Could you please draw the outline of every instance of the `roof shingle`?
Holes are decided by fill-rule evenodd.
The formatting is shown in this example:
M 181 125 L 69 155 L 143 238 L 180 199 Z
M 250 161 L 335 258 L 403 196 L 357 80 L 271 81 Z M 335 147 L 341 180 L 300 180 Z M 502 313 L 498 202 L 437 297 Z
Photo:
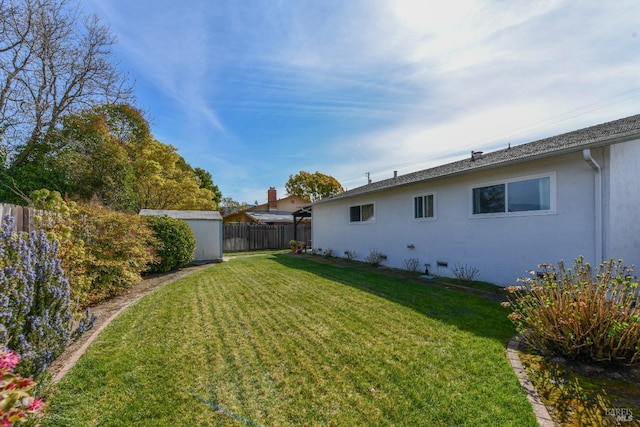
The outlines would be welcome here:
M 319 204 L 381 191 L 391 188 L 423 182 L 440 178 L 468 173 L 485 169 L 489 169 L 520 162 L 558 155 L 640 138 L 640 114 L 574 131 L 516 146 L 484 154 L 474 160 L 469 158 L 427 169 L 368 184 L 318 201 L 313 204 Z

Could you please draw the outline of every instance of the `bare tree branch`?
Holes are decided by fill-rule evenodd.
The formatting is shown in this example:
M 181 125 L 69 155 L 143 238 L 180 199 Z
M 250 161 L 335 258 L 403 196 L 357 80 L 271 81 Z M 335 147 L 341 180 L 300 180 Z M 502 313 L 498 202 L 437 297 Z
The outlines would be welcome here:
M 99 104 L 131 101 L 132 88 L 125 75 L 116 68 L 111 48 L 116 43 L 107 25 L 102 25 L 96 15 L 86 18 L 82 16 L 76 0 L 0 0 L 0 137 L 9 166 L 9 171 L 27 162 L 33 153 L 47 144 L 49 135 L 59 123 L 63 116 Z

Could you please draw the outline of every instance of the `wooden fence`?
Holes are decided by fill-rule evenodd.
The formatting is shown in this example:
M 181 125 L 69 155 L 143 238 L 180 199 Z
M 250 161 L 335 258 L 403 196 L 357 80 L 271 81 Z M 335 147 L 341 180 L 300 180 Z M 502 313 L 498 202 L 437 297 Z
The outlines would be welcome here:
M 246 251 L 268 249 L 282 249 L 289 248 L 289 242 L 294 239 L 294 233 L 293 224 L 287 225 L 263 225 L 241 224 L 223 224 L 223 252 Z M 307 223 L 297 225 L 297 240 L 302 241 L 309 245 L 311 240 L 311 224 Z
M 223 224 L 223 252 L 231 252 L 270 249 L 284 249 L 289 248 L 289 242 L 294 239 L 294 233 L 293 224 L 285 225 L 264 225 L 242 224 Z M 29 232 L 35 229 L 34 216 L 43 215 L 43 211 L 32 208 L 10 204 L 0 203 L 0 220 L 9 215 L 14 218 L 14 232 Z M 298 224 L 296 237 L 298 241 L 302 241 L 309 245 L 311 241 L 311 223 Z
M 14 218 L 14 232 L 29 232 L 35 229 L 34 217 L 38 215 L 42 215 L 43 211 L 28 207 L 14 205 L 10 204 L 0 203 L 0 219 L 4 223 L 4 218 L 9 215 Z

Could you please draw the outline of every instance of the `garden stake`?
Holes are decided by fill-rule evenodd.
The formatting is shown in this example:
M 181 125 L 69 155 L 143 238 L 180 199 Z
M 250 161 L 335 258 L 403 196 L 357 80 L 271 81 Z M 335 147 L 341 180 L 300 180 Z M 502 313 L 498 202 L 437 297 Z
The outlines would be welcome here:
M 185 389 L 187 392 L 204 403 L 210 406 L 217 411 L 222 413 L 246 424 L 253 427 L 261 427 L 260 425 L 250 420 L 244 418 L 236 414 L 221 407 L 215 403 L 202 397 L 191 390 Z

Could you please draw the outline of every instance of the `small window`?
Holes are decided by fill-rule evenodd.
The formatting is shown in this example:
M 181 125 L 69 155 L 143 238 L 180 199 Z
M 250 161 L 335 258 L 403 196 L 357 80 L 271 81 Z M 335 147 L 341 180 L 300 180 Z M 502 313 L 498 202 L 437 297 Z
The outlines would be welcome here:
M 488 214 L 502 214 L 528 212 L 549 212 L 553 211 L 552 204 L 552 192 L 554 184 L 553 175 L 527 179 L 510 181 L 503 183 L 496 184 L 473 188 L 471 192 L 472 202 L 472 213 L 475 215 Z
M 414 197 L 414 219 L 434 218 L 434 194 L 429 194 L 427 195 L 422 195 Z
M 499 185 L 494 185 L 483 187 L 473 189 L 473 213 L 475 214 L 496 213 L 505 212 L 505 187 L 504 183 Z
M 350 222 L 369 222 L 374 220 L 374 204 L 363 204 L 365 205 L 350 206 Z

